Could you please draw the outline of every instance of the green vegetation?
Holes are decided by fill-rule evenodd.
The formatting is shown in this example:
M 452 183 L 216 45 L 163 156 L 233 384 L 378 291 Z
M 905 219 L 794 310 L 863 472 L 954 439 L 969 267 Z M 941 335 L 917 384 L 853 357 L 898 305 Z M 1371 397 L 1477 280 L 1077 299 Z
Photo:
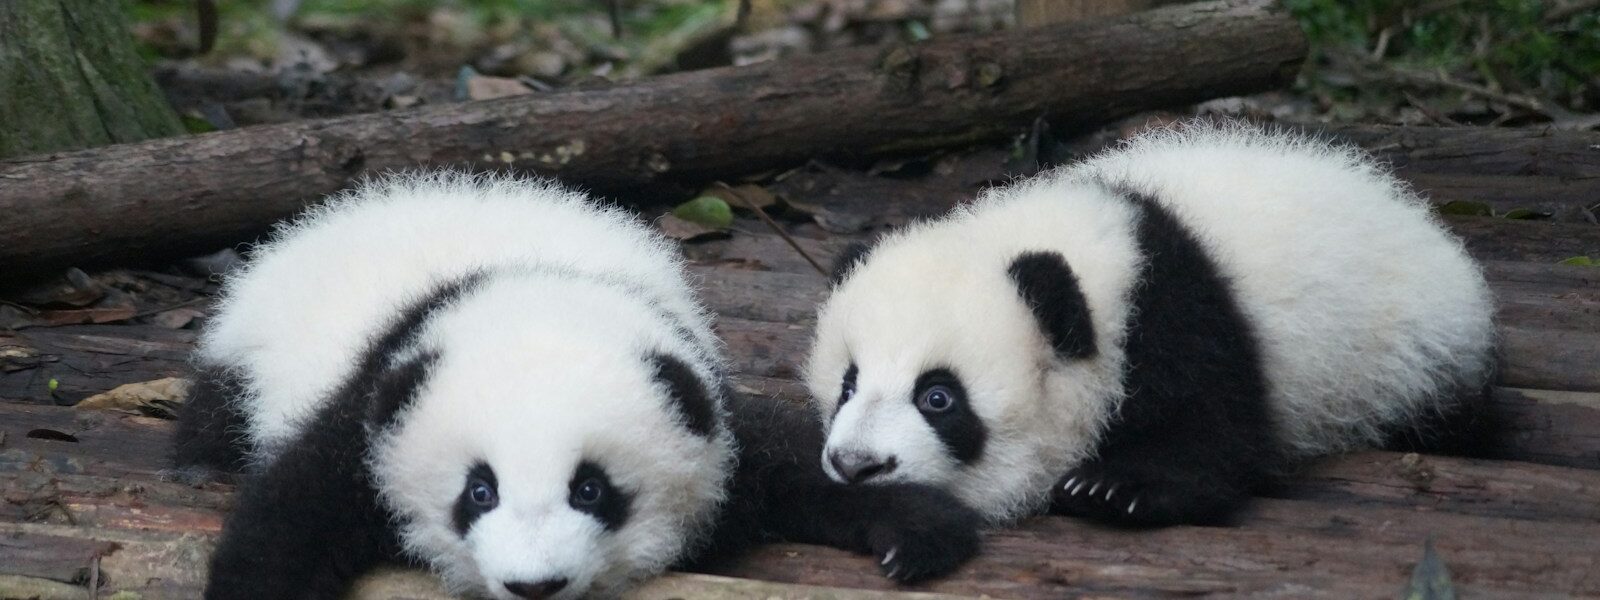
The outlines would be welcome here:
M 525 42 L 541 47 L 549 42 L 551 27 L 599 60 L 640 61 L 648 68 L 664 66 L 651 55 L 663 43 L 671 45 L 730 16 L 732 3 L 721 0 L 661 0 L 624 2 L 620 17 L 624 36 L 613 38 L 607 3 L 601 0 L 302 0 L 287 26 L 296 31 L 395 41 L 411 49 L 437 53 L 442 56 L 420 58 L 423 63 L 437 66 L 437 62 L 468 62 L 498 44 Z M 219 1 L 219 33 L 216 47 L 207 60 L 219 64 L 231 58 L 246 57 L 268 62 L 279 53 L 285 28 L 271 13 L 271 0 Z M 149 58 L 185 56 L 194 46 L 195 0 L 128 0 L 140 29 L 141 51 Z
M 1586 0 L 1284 0 L 1304 26 L 1314 46 L 1306 85 L 1337 99 L 1366 100 L 1393 97 L 1397 86 L 1437 95 L 1429 100 L 1443 103 L 1443 113 L 1452 110 L 1453 97 L 1467 95 L 1559 119 L 1565 111 L 1594 112 L 1600 101 L 1600 9 Z M 1324 77 L 1330 72 L 1356 75 L 1354 82 L 1338 77 Z

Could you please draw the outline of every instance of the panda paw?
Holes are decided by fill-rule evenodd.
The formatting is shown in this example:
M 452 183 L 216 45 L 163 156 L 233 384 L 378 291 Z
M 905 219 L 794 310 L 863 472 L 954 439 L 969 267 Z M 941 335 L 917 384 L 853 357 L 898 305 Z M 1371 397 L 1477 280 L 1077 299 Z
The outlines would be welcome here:
M 885 512 L 868 529 L 868 544 L 884 576 L 901 583 L 909 583 L 946 574 L 964 563 L 978 552 L 980 541 L 979 531 L 982 521 L 980 515 L 943 491 L 928 489 L 905 495 L 897 510 Z
M 1149 526 L 1216 523 L 1243 499 L 1226 487 L 1177 476 L 1163 477 L 1159 474 L 1140 474 L 1127 471 L 1113 471 L 1091 461 L 1069 471 L 1059 479 L 1052 489 L 1052 513 L 1088 518 L 1116 525 Z

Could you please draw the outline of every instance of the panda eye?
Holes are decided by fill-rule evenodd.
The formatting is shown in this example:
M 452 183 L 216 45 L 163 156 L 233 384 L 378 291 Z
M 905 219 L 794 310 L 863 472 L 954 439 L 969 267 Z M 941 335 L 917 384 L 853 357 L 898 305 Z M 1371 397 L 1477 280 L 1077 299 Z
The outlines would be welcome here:
M 918 397 L 917 404 L 919 410 L 936 413 L 946 412 L 955 406 L 956 401 L 954 393 L 949 387 L 942 385 L 935 385 L 927 389 Z
M 497 479 L 495 473 L 487 464 L 480 462 L 473 465 L 466 474 L 465 483 L 454 503 L 451 514 L 452 522 L 457 533 L 464 537 L 478 518 L 494 509 L 498 504 Z
M 609 531 L 617 531 L 628 521 L 631 511 L 633 495 L 625 488 L 614 485 L 609 475 L 596 463 L 585 460 L 579 464 L 568 484 L 568 504 L 573 509 L 592 516 Z
M 604 498 L 605 484 L 597 478 L 588 478 L 572 489 L 570 502 L 578 506 L 592 506 L 597 504 Z
M 498 497 L 493 485 L 488 482 L 481 479 L 475 478 L 468 482 L 467 491 L 467 495 L 473 504 L 484 509 L 490 509 L 495 507 L 498 503 Z
M 856 391 L 856 381 L 858 370 L 857 365 L 851 364 L 846 373 L 843 379 L 840 397 L 838 403 L 840 406 L 852 399 Z

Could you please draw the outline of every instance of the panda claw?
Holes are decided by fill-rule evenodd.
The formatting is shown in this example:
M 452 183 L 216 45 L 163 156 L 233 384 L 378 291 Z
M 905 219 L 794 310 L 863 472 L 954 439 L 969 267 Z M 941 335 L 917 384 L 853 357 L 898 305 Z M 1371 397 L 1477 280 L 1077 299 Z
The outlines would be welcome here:
M 1139 498 L 1135 498 L 1130 504 L 1127 509 L 1127 514 L 1133 514 L 1136 507 L 1139 501 Z
M 1097 480 L 1090 489 L 1088 493 L 1090 496 L 1094 496 L 1096 492 L 1101 488 L 1102 482 Z
M 1114 484 L 1109 487 L 1105 496 L 1105 501 L 1110 501 L 1117 490 L 1120 484 Z
M 1063 486 L 1062 489 L 1064 491 L 1069 491 L 1073 485 L 1077 481 L 1077 477 L 1070 478 Z
M 885 553 L 884 557 L 879 565 L 886 566 L 894 559 L 899 549 L 898 545 Z

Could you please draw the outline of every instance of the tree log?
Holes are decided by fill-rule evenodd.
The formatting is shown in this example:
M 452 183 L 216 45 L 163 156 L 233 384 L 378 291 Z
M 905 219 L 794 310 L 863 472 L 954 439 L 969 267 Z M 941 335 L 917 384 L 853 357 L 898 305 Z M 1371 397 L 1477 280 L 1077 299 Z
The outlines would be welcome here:
M 1008 136 L 1042 113 L 1065 125 L 1083 126 L 1141 110 L 1272 88 L 1292 77 L 1307 47 L 1298 25 L 1273 0 L 1223 0 L 1141 13 L 1125 19 L 947 39 L 911 46 L 847 49 L 780 62 L 669 75 L 630 85 L 244 129 L 0 163 L 0 262 L 9 278 L 63 267 L 170 258 L 244 240 L 361 174 L 433 163 L 539 172 L 598 189 L 649 195 L 642 187 L 779 168 L 820 156 L 857 157 L 916 152 Z

